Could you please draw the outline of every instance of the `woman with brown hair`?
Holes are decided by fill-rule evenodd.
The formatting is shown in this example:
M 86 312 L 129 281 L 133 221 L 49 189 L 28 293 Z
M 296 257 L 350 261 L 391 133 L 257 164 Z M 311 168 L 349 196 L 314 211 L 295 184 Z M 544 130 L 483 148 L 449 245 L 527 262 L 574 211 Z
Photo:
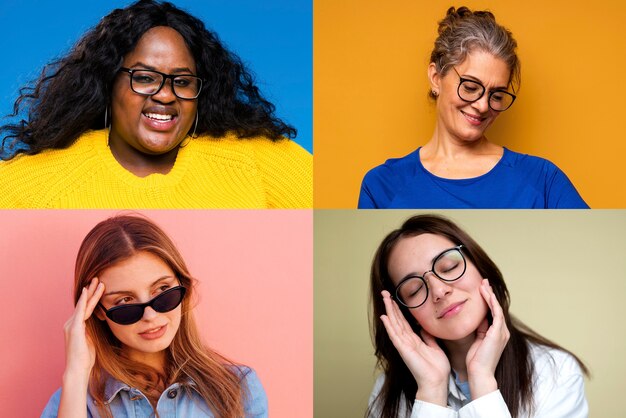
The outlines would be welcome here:
M 147 219 L 137 216 L 123 215 L 104 220 L 91 230 L 82 243 L 76 260 L 74 298 L 77 307 L 65 326 L 66 362 L 62 388 L 53 395 L 41 416 L 48 417 L 123 417 L 127 416 L 196 417 L 267 417 L 267 400 L 262 386 L 254 371 L 247 367 L 232 363 L 203 344 L 196 328 L 192 311 L 195 294 L 195 282 L 174 244 L 162 230 Z
M 375 320 L 372 329 L 378 362 L 384 373 L 377 381 L 370 399 L 368 417 L 535 417 L 556 418 L 587 417 L 588 409 L 584 393 L 584 374 L 588 374 L 586 367 L 575 355 L 528 328 L 509 313 L 510 297 L 501 272 L 480 246 L 464 231 L 447 219 L 433 215 L 419 215 L 408 219 L 401 227 L 387 235 L 376 252 L 371 271 L 371 295 Z

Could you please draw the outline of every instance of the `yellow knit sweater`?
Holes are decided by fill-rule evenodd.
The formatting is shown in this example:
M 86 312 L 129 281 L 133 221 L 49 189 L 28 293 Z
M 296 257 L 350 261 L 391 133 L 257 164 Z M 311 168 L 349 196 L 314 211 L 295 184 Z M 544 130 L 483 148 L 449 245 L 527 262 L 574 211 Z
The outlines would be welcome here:
M 274 142 L 265 138 L 238 139 L 233 136 L 217 139 L 205 136 L 193 139 L 184 147 L 179 150 L 175 164 L 168 174 L 154 174 L 144 177 L 138 177 L 123 168 L 114 157 L 107 145 L 107 130 L 86 132 L 68 149 L 48 150 L 32 156 L 21 155 L 6 162 L 0 162 L 0 208 L 117 208 L 121 209 L 142 208 L 312 208 L 312 156 L 293 141 L 285 140 Z

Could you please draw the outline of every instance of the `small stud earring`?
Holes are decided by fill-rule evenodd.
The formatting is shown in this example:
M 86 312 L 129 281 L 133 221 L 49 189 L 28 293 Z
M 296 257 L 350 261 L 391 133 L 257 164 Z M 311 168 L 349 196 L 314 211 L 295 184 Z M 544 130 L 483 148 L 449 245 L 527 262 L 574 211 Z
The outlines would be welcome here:
M 439 94 L 436 90 L 432 90 L 431 92 L 434 97 L 438 97 L 438 93 Z

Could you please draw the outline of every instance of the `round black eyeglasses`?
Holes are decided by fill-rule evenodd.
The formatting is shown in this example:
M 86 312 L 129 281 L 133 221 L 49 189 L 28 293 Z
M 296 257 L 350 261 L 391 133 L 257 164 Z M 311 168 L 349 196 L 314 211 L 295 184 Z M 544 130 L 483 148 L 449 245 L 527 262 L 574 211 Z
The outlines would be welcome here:
M 132 91 L 140 95 L 151 96 L 156 94 L 161 90 L 167 79 L 171 80 L 172 91 L 176 97 L 186 100 L 192 100 L 197 98 L 201 92 L 203 81 L 201 78 L 193 75 L 172 75 L 152 70 L 136 69 L 131 69 L 123 67 L 118 71 L 130 74 L 130 84 Z
M 105 311 L 107 317 L 117 324 L 124 325 L 129 325 L 137 322 L 143 317 L 145 308 L 149 306 L 158 313 L 165 313 L 171 311 L 180 305 L 186 292 L 186 288 L 182 286 L 175 286 L 163 292 L 149 301 L 145 303 L 126 304 L 113 307 L 107 310 L 102 304 L 99 304 Z
M 452 67 L 460 80 L 457 90 L 458 97 L 462 100 L 471 103 L 478 101 L 484 95 L 486 88 L 479 82 L 474 80 L 461 77 L 456 69 Z M 516 98 L 515 95 L 504 90 L 496 89 L 497 90 L 490 91 L 488 97 L 488 104 L 491 109 L 498 112 L 504 111 L 511 107 Z
M 466 261 L 461 251 L 463 244 L 458 246 L 445 250 L 434 258 L 431 270 L 427 271 L 420 276 L 412 274 L 406 277 L 399 283 L 395 289 L 395 297 L 402 305 L 408 308 L 416 308 L 424 304 L 428 297 L 429 291 L 428 286 L 424 278 L 428 273 L 432 273 L 439 279 L 446 282 L 450 282 L 455 281 L 462 277 L 466 270 Z

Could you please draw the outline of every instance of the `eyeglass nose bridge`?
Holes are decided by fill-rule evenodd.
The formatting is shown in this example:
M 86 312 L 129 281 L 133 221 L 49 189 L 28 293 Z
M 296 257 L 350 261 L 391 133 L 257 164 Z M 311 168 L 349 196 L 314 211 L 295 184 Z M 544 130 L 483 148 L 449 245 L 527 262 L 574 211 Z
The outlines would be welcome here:
M 174 84 L 174 78 L 179 76 L 178 75 L 174 75 L 160 74 L 161 78 L 161 82 L 158 88 L 156 89 L 154 93 L 147 94 L 148 96 L 152 96 L 156 95 L 162 90 L 165 85 L 166 82 L 169 78 L 170 82 L 170 88 L 171 94 L 177 97 L 180 97 L 176 94 Z

